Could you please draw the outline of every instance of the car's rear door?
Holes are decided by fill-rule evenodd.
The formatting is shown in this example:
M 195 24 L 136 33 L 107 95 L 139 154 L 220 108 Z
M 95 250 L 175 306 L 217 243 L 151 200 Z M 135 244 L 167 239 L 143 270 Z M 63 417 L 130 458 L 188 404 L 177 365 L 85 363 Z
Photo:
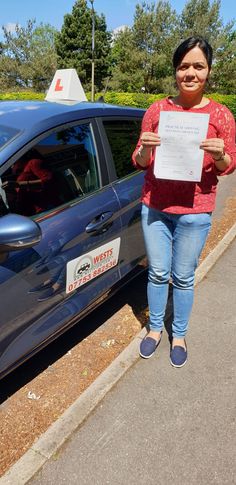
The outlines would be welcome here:
M 111 180 L 113 180 L 113 187 L 117 194 L 121 208 L 122 238 L 120 252 L 120 267 L 121 277 L 123 277 L 133 269 L 135 273 L 144 268 L 146 264 L 144 242 L 141 227 L 141 204 L 140 199 L 144 177 L 144 172 L 136 170 L 132 164 L 132 154 L 139 137 L 143 113 L 141 110 L 136 112 L 131 117 L 131 113 L 127 113 L 123 116 L 114 117 L 110 117 L 100 120 L 100 129 L 103 134 L 103 139 L 107 138 L 107 154 L 109 175 Z

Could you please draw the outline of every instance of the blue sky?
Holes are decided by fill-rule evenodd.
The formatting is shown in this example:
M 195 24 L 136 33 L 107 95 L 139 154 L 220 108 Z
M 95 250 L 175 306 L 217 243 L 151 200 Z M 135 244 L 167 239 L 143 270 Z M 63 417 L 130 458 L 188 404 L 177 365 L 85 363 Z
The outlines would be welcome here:
M 3 0 L 1 10 L 0 26 L 8 24 L 14 28 L 14 24 L 18 23 L 24 27 L 28 19 L 36 18 L 36 23 L 49 23 L 59 29 L 63 22 L 63 18 L 66 13 L 71 13 L 75 0 Z M 132 25 L 136 4 L 141 2 L 141 0 L 94 0 L 94 8 L 98 14 L 104 13 L 106 20 L 108 29 L 112 30 L 122 25 Z M 232 0 L 221 0 L 221 14 L 224 24 L 232 19 Z M 173 8 L 180 14 L 186 2 L 185 0 L 171 0 L 170 2 Z M 0 38 L 2 33 L 0 29 Z M 88 5 L 91 3 L 87 0 Z

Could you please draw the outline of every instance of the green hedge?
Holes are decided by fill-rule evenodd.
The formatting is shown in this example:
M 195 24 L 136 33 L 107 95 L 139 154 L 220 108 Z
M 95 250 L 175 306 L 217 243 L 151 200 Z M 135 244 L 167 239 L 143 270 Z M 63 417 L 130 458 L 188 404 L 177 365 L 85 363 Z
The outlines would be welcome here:
M 151 94 L 137 93 L 107 92 L 104 97 L 105 101 L 108 103 L 125 106 L 137 107 L 146 109 L 154 102 L 158 100 L 162 99 L 167 96 L 164 94 Z M 96 95 L 96 99 L 98 99 L 100 95 Z
M 146 109 L 153 103 L 158 100 L 162 99 L 168 95 L 164 94 L 154 94 L 132 93 L 123 93 L 107 92 L 105 96 L 104 95 L 105 102 L 113 104 L 121 105 L 126 106 L 138 107 Z M 213 94 L 208 94 L 209 98 L 214 99 L 215 101 L 225 105 L 231 110 L 236 119 L 236 95 L 224 95 L 215 93 Z M 95 99 L 99 99 L 99 94 L 97 94 Z
M 117 105 L 136 107 L 138 107 L 146 109 L 154 102 L 167 96 L 164 94 L 156 94 L 134 93 L 112 92 L 108 91 L 103 97 L 104 97 L 105 102 Z M 22 91 L 18 92 L 0 93 L 0 100 L 45 100 L 45 93 L 37 93 L 29 91 Z M 213 94 L 209 94 L 209 97 L 222 104 L 225 104 L 232 112 L 236 119 L 236 95 L 224 95 L 215 93 Z M 97 93 L 94 100 L 98 100 L 102 95 L 102 93 Z M 88 100 L 90 100 L 90 93 L 87 93 Z
M 38 93 L 31 91 L 21 91 L 19 92 L 10 92 L 0 93 L 0 100 L 3 101 L 16 100 L 20 101 L 29 100 L 44 100 L 45 98 L 45 93 Z
M 220 103 L 225 105 L 230 109 L 233 114 L 235 119 L 236 119 L 236 95 L 226 95 L 214 93 L 214 94 L 209 95 L 209 99 L 210 98 Z

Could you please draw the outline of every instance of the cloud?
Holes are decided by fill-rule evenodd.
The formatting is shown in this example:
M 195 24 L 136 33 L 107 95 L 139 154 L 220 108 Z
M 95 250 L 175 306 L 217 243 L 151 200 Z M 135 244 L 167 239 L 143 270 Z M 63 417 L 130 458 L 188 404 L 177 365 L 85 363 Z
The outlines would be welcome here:
M 5 29 L 9 32 L 14 33 L 16 29 L 17 24 L 20 28 L 20 25 L 15 23 L 8 23 L 4 25 Z
M 118 27 L 114 29 L 113 28 L 112 35 L 112 45 L 114 41 L 117 36 L 120 32 L 124 32 L 126 30 L 124 29 L 130 28 L 126 25 L 122 25 Z
M 120 32 L 125 32 L 123 31 L 129 27 L 126 25 L 122 25 L 120 26 L 119 26 L 113 30 L 113 35 L 115 35 L 119 33 Z

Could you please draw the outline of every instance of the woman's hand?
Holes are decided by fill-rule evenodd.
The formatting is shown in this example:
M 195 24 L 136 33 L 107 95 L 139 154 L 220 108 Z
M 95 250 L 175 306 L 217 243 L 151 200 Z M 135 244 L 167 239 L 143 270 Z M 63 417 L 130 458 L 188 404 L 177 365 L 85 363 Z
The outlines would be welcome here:
M 223 158 L 225 154 L 224 147 L 224 140 L 220 138 L 210 138 L 205 140 L 200 144 L 200 148 L 202 149 L 208 153 L 213 157 L 215 161 L 219 160 Z
M 152 150 L 154 148 L 157 146 L 160 146 L 161 140 L 160 142 L 160 138 L 156 133 L 150 132 L 143 132 L 140 139 L 141 143 L 141 145 L 137 153 L 136 157 L 138 164 L 142 166 L 142 167 L 146 167 L 150 159 Z
M 222 172 L 228 168 L 231 162 L 231 160 L 230 156 L 226 153 L 225 154 L 224 144 L 224 140 L 220 138 L 211 138 L 213 139 L 208 139 L 204 141 L 200 144 L 200 148 L 210 154 L 213 158 L 214 159 L 216 168 Z
M 156 146 L 160 146 L 160 136 L 153 132 L 143 132 L 141 136 L 141 143 L 144 149 L 145 148 L 155 148 Z

